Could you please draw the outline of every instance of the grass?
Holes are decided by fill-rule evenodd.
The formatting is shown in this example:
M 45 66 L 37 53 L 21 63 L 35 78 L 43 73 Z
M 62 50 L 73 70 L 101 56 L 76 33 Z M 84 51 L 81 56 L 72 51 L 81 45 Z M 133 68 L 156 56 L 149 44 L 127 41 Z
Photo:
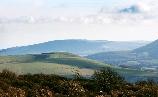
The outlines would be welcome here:
M 38 62 L 34 62 L 32 63 L 12 63 L 0 64 L 0 70 L 2 71 L 3 69 L 7 69 L 17 73 L 18 74 L 28 74 L 26 73 L 37 74 L 41 73 L 48 74 L 54 74 L 67 76 L 72 75 L 74 74 L 77 69 L 83 76 L 88 75 L 93 73 L 93 70 L 92 69 L 88 69 L 84 68 L 85 69 L 79 69 L 78 67 L 66 65 L 61 64 L 47 63 Z
M 85 58 L 69 53 L 62 52 L 62 53 L 55 52 L 53 53 L 49 53 L 34 55 L 28 55 L 10 56 L 0 56 L 0 70 L 7 69 L 17 73 L 18 74 L 25 74 L 29 73 L 36 74 L 40 73 L 49 74 L 66 75 L 66 76 L 73 75 L 76 70 L 80 72 L 82 74 L 80 75 L 87 76 L 92 75 L 94 72 L 94 70 L 99 69 L 103 67 L 110 67 L 117 71 L 118 72 L 123 75 L 140 76 L 149 76 L 158 77 L 158 73 L 152 72 L 142 71 L 129 69 L 125 69 L 111 66 L 100 62 Z
M 28 73 L 35 74 L 39 73 L 50 74 L 67 75 L 72 75 L 74 74 L 76 70 L 80 72 L 82 76 L 92 75 L 90 74 L 94 73 L 94 69 L 103 67 L 107 65 L 96 61 L 95 61 L 85 58 L 80 57 L 76 55 L 74 55 L 70 53 L 60 53 L 54 52 L 56 53 L 49 53 L 34 55 L 28 55 L 10 56 L 0 56 L 0 70 L 7 69 L 17 73 L 18 74 L 24 74 Z

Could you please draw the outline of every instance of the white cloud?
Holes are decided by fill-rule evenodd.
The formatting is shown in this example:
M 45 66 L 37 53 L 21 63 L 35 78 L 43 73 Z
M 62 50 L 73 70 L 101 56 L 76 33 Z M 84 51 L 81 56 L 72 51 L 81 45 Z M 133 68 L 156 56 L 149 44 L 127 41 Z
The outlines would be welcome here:
M 19 16 L 21 17 L 8 18 L 4 18 L 0 17 L 0 22 L 1 24 L 10 23 L 35 23 L 36 21 L 34 17 L 30 16 Z
M 47 11 L 50 13 L 44 17 L 39 16 L 41 15 L 35 16 L 28 16 L 30 15 L 23 16 L 19 16 L 8 18 L 4 18 L 0 17 L 0 23 L 39 23 L 48 23 L 57 22 L 70 23 L 89 24 L 109 24 L 116 23 L 120 24 L 125 23 L 125 24 L 132 23 L 140 23 L 146 21 L 153 21 L 153 20 L 157 21 L 158 16 L 158 12 L 157 10 L 158 8 L 155 0 L 154 0 L 150 2 L 137 2 L 137 3 L 125 6 L 122 7 L 122 5 L 113 9 L 101 8 L 100 11 L 96 12 L 97 13 L 82 15 L 78 15 L 78 14 L 73 16 L 71 15 L 64 15 L 69 13 L 70 10 L 63 9 L 59 10 L 59 8 L 55 8 L 51 11 L 52 10 Z M 30 0 L 24 2 L 31 2 L 34 4 L 32 5 L 42 6 L 45 4 L 44 0 Z M 60 13 L 62 14 L 58 15 L 56 14 Z M 30 14 L 30 11 L 27 12 Z M 138 14 L 133 14 L 133 13 L 137 13 Z M 21 0 L 18 1 L 22 2 Z M 37 10 L 36 12 L 38 12 Z M 42 15 L 44 15 L 43 13 Z M 47 17 L 48 16 L 50 17 Z
M 101 13 L 97 14 L 94 14 L 82 16 L 75 16 L 71 17 L 67 16 L 49 17 L 40 17 L 26 16 L 10 18 L 0 18 L 0 22 L 1 24 L 16 23 L 21 23 L 28 24 L 33 23 L 31 24 L 46 23 L 68 23 L 85 24 L 129 24 L 127 25 L 134 24 L 139 24 L 144 22 L 145 21 L 156 22 L 158 21 L 158 17 L 154 15 L 150 14 L 132 14 L 116 13 Z

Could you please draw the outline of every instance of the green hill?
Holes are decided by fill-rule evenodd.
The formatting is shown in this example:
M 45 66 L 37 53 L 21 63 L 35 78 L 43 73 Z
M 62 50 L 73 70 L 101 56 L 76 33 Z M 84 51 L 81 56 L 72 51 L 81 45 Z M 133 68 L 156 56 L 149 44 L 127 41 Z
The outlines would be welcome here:
M 27 55 L 23 55 L 9 56 L 0 56 L 0 62 L 1 64 L 6 63 L 27 63 L 40 62 L 47 63 L 62 64 L 73 66 L 76 66 L 80 68 L 89 68 L 93 69 L 100 68 L 100 67 L 105 65 L 105 64 L 89 59 L 78 56 L 70 53 L 62 52 L 56 52 L 52 53 L 48 53 Z
M 128 76 L 128 78 L 132 76 L 132 78 L 135 78 L 135 76 L 152 76 L 157 77 L 157 73 L 150 72 L 146 72 L 137 70 L 131 69 L 122 68 L 110 65 L 108 65 L 104 63 L 81 57 L 70 53 L 62 52 L 54 52 L 52 53 L 35 54 L 25 55 L 7 56 L 0 56 L 0 71 L 4 70 L 2 69 L 7 69 L 11 71 L 15 72 L 18 74 L 28 74 L 26 73 L 37 74 L 41 73 L 48 74 L 55 74 L 65 76 L 72 76 L 75 72 L 79 72 L 81 75 L 86 76 L 90 76 L 95 72 L 93 71 L 104 67 L 109 67 L 115 70 L 119 73 L 125 76 Z
M 35 54 L 25 55 L 7 56 L 0 56 L 0 70 L 7 69 L 11 70 L 17 73 L 23 74 L 24 73 L 44 73 L 49 74 L 54 73 L 60 75 L 70 75 L 77 70 L 83 74 L 84 75 L 88 75 L 93 73 L 94 69 L 100 68 L 106 66 L 110 66 L 103 63 L 99 62 L 89 59 L 78 56 L 70 53 L 62 52 L 54 52 L 52 53 Z

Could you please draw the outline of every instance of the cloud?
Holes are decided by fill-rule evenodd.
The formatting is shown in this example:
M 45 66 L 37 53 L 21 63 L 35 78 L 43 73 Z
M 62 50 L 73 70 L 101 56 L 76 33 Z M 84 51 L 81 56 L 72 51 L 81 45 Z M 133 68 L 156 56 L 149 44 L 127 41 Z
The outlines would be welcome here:
M 138 2 L 133 4 L 129 4 L 126 6 L 119 6 L 114 8 L 110 10 L 106 9 L 107 8 L 102 8 L 98 11 L 98 15 L 100 15 L 103 19 L 107 19 L 111 21 L 110 23 L 117 24 L 128 24 L 128 25 L 132 24 L 136 24 L 149 23 L 149 22 L 152 23 L 152 22 L 154 23 L 158 22 L 158 10 L 157 12 L 158 6 L 158 2 L 156 1 L 153 1 L 149 2 Z
M 151 15 L 137 14 L 130 14 L 114 13 L 106 13 L 104 14 L 94 14 L 82 16 L 71 16 L 73 17 L 66 16 L 50 17 L 37 17 L 29 16 L 25 16 L 10 18 L 0 18 L 0 24 L 7 24 L 14 23 L 21 24 L 19 23 L 27 24 L 31 24 L 48 23 L 64 23 L 75 24 L 73 23 L 78 24 L 138 24 L 144 21 L 145 20 L 151 21 L 155 20 L 155 23 L 157 19 L 158 21 L 157 17 L 149 16 Z
M 30 16 L 19 16 L 21 17 L 8 18 L 4 18 L 0 17 L 0 24 L 11 23 L 35 23 L 36 21 L 34 17 Z
M 97 7 L 93 6 L 87 6 L 88 3 L 85 4 L 86 7 L 77 7 L 67 5 L 56 6 L 59 4 L 53 4 L 47 3 L 43 0 L 39 0 L 40 2 L 37 0 L 26 0 L 23 3 L 23 0 L 19 0 L 18 6 L 15 4 L 9 3 L 16 6 L 15 8 L 11 6 L 2 4 L 4 6 L 0 6 L 0 34 L 1 38 L 0 45 L 4 48 L 19 45 L 25 45 L 47 41 L 54 39 L 64 39 L 75 38 L 96 39 L 119 40 L 152 40 L 158 38 L 158 32 L 157 28 L 158 22 L 158 3 L 156 0 L 140 3 L 135 3 L 138 1 L 132 0 L 136 2 L 121 5 L 112 7 L 111 4 L 109 9 L 106 5 L 98 5 Z M 51 2 L 53 1 L 48 0 Z M 93 4 L 97 5 L 96 3 Z M 103 8 L 101 7 L 106 6 Z
M 146 4 L 142 3 L 138 2 L 140 3 L 135 4 L 125 8 L 122 9 L 118 12 L 125 13 L 140 13 L 149 12 L 150 11 L 150 7 Z
M 153 1 L 151 2 L 137 2 L 137 3 L 125 6 L 122 7 L 122 6 L 112 9 L 100 8 L 100 10 L 98 12 L 90 14 L 82 15 L 75 15 L 71 16 L 71 15 L 66 16 L 63 14 L 58 15 L 52 17 L 52 16 L 47 17 L 35 16 L 37 17 L 29 16 L 22 16 L 11 18 L 1 18 L 0 16 L 0 23 L 23 23 L 27 24 L 31 23 L 35 24 L 40 23 L 58 23 L 56 22 L 64 23 L 89 24 L 126 24 L 130 25 L 131 24 L 135 24 L 151 22 L 158 22 L 158 12 L 156 9 L 158 8 L 157 5 L 158 4 L 153 3 Z M 40 6 L 43 3 L 39 3 Z M 60 11 L 58 10 L 60 13 L 61 11 L 60 9 Z M 55 11 L 54 14 L 55 15 Z

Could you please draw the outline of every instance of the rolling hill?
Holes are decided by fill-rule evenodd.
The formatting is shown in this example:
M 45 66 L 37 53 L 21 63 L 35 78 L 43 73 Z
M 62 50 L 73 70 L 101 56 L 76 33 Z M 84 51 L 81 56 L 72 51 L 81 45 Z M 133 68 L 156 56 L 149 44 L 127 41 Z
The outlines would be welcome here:
M 119 42 L 115 41 L 97 40 L 93 40 L 95 41 L 89 40 L 75 40 L 71 39 L 73 40 L 57 40 L 43 43 L 31 45 L 28 46 L 16 47 L 0 50 L 0 55 L 14 55 L 31 54 L 38 54 L 42 53 L 57 52 L 68 52 L 83 56 L 85 56 L 91 54 L 102 52 L 115 51 L 126 50 L 130 50 L 135 49 L 142 46 L 143 46 L 150 42 L 143 41 L 129 42 Z
M 70 53 L 62 52 L 55 52 L 51 53 L 36 54 L 20 55 L 0 56 L 0 70 L 7 69 L 8 69 L 15 72 L 19 74 L 28 73 L 43 73 L 50 74 L 54 73 L 60 75 L 68 75 L 72 74 L 75 70 L 79 70 L 83 75 L 86 74 L 92 74 L 94 69 L 100 68 L 106 66 L 110 67 L 109 66 L 111 65 L 106 65 L 106 64 L 89 59 L 78 56 Z
M 122 66 L 126 68 L 143 69 L 154 70 L 154 71 L 158 70 L 158 40 L 157 40 L 153 42 L 149 44 L 148 44 L 145 46 L 135 49 L 131 51 L 123 51 L 107 52 L 99 53 L 87 56 L 87 58 L 94 59 L 92 60 L 96 60 L 109 64 L 114 64 L 112 65 Z
M 125 76 L 126 79 L 130 81 L 135 80 L 133 81 L 140 79 L 141 77 L 141 79 L 145 77 L 157 77 L 158 73 L 156 72 L 147 72 L 138 70 L 122 68 L 110 65 L 100 62 L 89 59 L 75 55 L 70 53 L 62 52 L 54 52 L 50 53 L 36 54 L 18 55 L 2 56 L 0 56 L 0 71 L 4 70 L 2 69 L 7 69 L 11 71 L 15 72 L 18 74 L 28 74 L 26 73 L 37 74 L 41 73 L 48 74 L 54 74 L 58 75 L 67 76 L 71 77 L 76 71 L 80 73 L 83 76 L 87 77 L 91 76 L 94 72 L 94 71 L 104 67 L 109 67 L 116 71 L 120 74 L 124 76 Z

